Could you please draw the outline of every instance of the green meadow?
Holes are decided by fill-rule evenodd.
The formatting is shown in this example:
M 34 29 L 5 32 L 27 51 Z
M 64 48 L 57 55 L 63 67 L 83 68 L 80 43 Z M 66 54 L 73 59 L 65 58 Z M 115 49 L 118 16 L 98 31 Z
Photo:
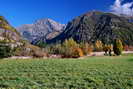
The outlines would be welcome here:
M 79 59 L 29 59 L 2 59 L 0 61 L 0 89 L 133 89 L 133 54 L 128 54 L 130 55 L 126 55 L 115 57 L 90 57 Z

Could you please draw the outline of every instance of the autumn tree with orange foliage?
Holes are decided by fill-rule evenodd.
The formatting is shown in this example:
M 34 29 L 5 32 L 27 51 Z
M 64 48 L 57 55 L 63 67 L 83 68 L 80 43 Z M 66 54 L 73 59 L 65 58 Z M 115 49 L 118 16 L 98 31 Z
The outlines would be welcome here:
M 93 46 L 88 43 L 80 43 L 80 47 L 82 50 L 84 54 L 85 55 L 86 55 L 90 54 L 93 50 Z
M 95 42 L 94 49 L 95 47 L 95 51 L 103 51 L 103 45 L 102 41 L 98 40 Z
M 76 57 L 77 58 L 83 56 L 83 52 L 82 49 L 79 48 L 79 44 L 77 43 L 75 42 L 77 41 L 75 41 L 71 38 L 67 40 L 66 39 L 62 46 L 62 50 L 64 51 L 63 54 L 65 57 L 71 57 L 75 58 Z

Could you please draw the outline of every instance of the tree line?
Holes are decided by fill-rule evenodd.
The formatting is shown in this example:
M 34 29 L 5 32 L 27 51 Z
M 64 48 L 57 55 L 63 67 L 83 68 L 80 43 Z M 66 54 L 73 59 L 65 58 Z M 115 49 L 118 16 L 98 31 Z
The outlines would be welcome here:
M 71 38 L 66 40 L 62 43 L 60 43 L 47 45 L 42 42 L 36 45 L 38 46 L 42 48 L 43 48 L 44 51 L 41 51 L 38 53 L 40 58 L 41 57 L 43 56 L 39 55 L 43 53 L 39 53 L 41 52 L 45 52 L 49 54 L 61 55 L 61 57 L 66 58 L 76 58 L 89 55 L 91 53 L 95 51 L 97 52 L 101 52 L 104 51 L 105 53 L 105 55 L 109 55 L 110 56 L 115 55 L 119 55 L 117 56 L 121 55 L 124 48 L 123 47 L 122 41 L 119 39 L 115 39 L 113 44 L 103 44 L 102 41 L 98 40 L 93 44 L 92 44 L 85 42 L 78 43 Z M 18 48 L 13 49 L 9 46 L 11 45 L 4 45 L 5 43 L 0 42 L 0 58 L 10 57 L 11 56 L 15 56 L 14 52 L 15 53 L 19 53 L 20 52 Z M 22 52 L 21 55 L 23 55 Z

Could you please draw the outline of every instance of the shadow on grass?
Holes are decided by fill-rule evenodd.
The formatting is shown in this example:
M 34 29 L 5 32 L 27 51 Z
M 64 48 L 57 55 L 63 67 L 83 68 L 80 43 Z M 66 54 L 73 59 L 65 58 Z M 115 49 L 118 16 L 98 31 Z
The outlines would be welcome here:
M 127 61 L 133 62 L 133 58 L 131 59 L 130 59 Z

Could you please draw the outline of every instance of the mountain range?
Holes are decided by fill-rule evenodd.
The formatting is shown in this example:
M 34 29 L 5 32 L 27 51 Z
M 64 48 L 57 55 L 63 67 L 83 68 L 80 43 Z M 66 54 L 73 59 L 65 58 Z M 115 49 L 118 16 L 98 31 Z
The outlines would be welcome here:
M 54 21 L 55 20 L 47 19 L 41 19 L 36 21 L 34 22 L 36 23 L 30 24 L 26 24 L 16 28 L 19 33 L 20 31 L 20 33 L 24 38 L 25 39 L 29 41 L 34 44 L 38 42 L 39 41 L 44 41 L 45 43 L 45 40 L 49 40 L 55 37 L 60 34 L 60 33 L 64 31 L 66 25 L 64 24 L 60 24 Z
M 26 24 L 16 28 L 16 29 L 12 27 L 4 17 L 0 16 L 0 39 L 6 39 L 14 41 L 19 41 L 23 38 L 22 37 L 26 40 L 27 40 L 33 44 L 36 44 L 41 41 L 48 44 L 54 43 L 63 42 L 67 39 L 72 38 L 79 43 L 81 42 L 94 43 L 96 42 L 94 41 L 100 40 L 105 44 L 112 44 L 113 40 L 117 38 L 121 39 L 123 42 L 123 44 L 129 45 L 133 45 L 133 18 L 131 17 L 124 16 L 120 16 L 110 13 L 103 12 L 97 11 L 91 11 L 93 12 L 89 12 L 75 18 L 66 25 L 65 24 L 61 24 L 53 20 L 49 19 L 41 19 L 36 21 L 32 24 Z

